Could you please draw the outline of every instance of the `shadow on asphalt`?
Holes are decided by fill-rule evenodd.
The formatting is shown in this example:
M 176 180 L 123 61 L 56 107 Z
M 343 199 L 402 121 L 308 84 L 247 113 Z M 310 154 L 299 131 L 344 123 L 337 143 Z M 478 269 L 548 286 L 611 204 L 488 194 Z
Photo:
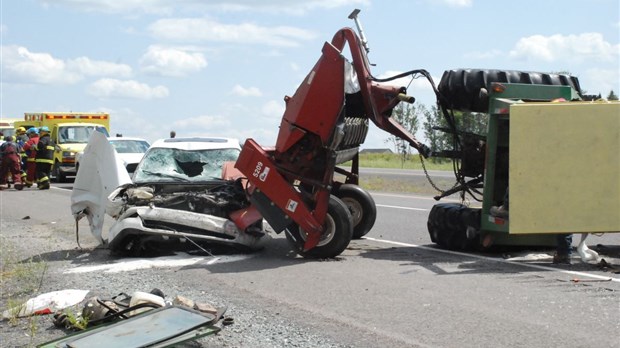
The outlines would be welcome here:
M 591 271 L 602 271 L 611 275 L 620 273 L 620 245 L 599 245 L 589 247 L 598 253 L 605 261 L 596 264 L 582 263 L 576 251 L 573 252 L 571 264 L 552 264 L 553 249 L 545 248 L 536 249 L 519 247 L 507 247 L 491 252 L 479 253 L 455 252 L 442 249 L 433 244 L 423 245 L 424 249 L 417 247 L 394 247 L 366 249 L 359 248 L 359 256 L 365 258 L 400 262 L 400 266 L 416 266 L 424 268 L 438 275 L 450 275 L 481 274 L 541 272 L 544 268 L 519 267 L 519 265 L 535 265 L 558 269 L 584 272 Z M 455 272 L 453 267 L 445 267 L 446 263 L 458 264 Z M 506 264 L 515 265 L 507 268 Z M 436 249 L 436 252 L 428 249 Z
M 19 261 L 20 265 L 36 262 L 48 262 L 67 261 L 73 266 L 85 266 L 115 263 L 119 261 L 146 260 L 155 260 L 180 254 L 185 254 L 189 257 L 215 257 L 224 260 L 210 264 L 206 261 L 192 265 L 180 267 L 183 269 L 192 269 L 196 268 L 207 269 L 213 273 L 227 273 L 248 272 L 297 265 L 306 262 L 314 262 L 337 261 L 342 258 L 326 260 L 311 260 L 300 257 L 292 250 L 285 238 L 272 238 L 262 250 L 254 251 L 240 250 L 236 248 L 217 244 L 202 244 L 200 248 L 188 243 L 181 245 L 172 245 L 168 248 L 160 248 L 156 250 L 151 250 L 145 254 L 135 257 L 115 255 L 105 247 L 100 246 L 93 248 L 78 248 L 52 251 L 38 254 Z

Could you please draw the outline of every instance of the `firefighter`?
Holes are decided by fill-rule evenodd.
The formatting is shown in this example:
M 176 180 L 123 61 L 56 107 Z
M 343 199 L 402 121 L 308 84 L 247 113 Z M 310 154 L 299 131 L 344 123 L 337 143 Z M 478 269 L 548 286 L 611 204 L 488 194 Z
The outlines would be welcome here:
M 20 126 L 21 127 L 16 128 L 15 130 L 16 138 L 13 140 L 18 143 L 21 142 L 26 142 L 28 139 L 25 128 Z
M 39 139 L 35 158 L 36 166 L 36 176 L 38 189 L 50 189 L 50 178 L 49 178 L 51 169 L 54 162 L 53 157 L 54 156 L 55 144 L 50 137 L 48 126 L 44 126 L 39 129 Z
M 36 179 L 36 158 L 37 146 L 39 139 L 39 133 L 37 128 L 33 127 L 27 130 L 27 134 L 29 139 L 23 147 L 24 151 L 27 155 L 26 172 L 26 177 L 23 182 L 26 187 L 31 187 L 34 183 Z
M 22 150 L 20 151 L 21 173 L 21 180 L 24 184 L 27 175 L 26 172 L 27 159 L 27 155 L 23 149 L 24 145 L 29 139 L 26 133 L 26 129 L 20 126 L 14 130 L 16 135 L 15 139 L 15 143 L 19 145 Z
M 0 147 L 0 153 L 2 157 L 0 164 L 0 185 L 6 185 L 8 176 L 10 173 L 15 189 L 18 190 L 22 190 L 23 186 L 21 182 L 21 169 L 19 153 L 21 149 L 18 144 L 14 142 L 12 136 L 5 136 L 5 141 Z

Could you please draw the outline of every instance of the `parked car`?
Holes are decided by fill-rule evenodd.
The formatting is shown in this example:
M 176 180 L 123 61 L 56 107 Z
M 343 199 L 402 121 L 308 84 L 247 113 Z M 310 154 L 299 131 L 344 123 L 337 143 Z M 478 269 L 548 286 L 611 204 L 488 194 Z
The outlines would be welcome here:
M 109 137 L 108 140 L 115 150 L 130 175 L 134 172 L 138 164 L 150 146 L 149 142 L 142 138 L 130 137 Z M 79 170 L 80 160 L 84 152 L 78 152 L 75 157 L 75 162 L 76 172 Z
M 118 254 L 139 255 L 163 248 L 169 251 L 176 242 L 189 242 L 199 244 L 223 244 L 245 249 L 260 249 L 270 237 L 268 225 L 261 217 L 240 229 L 230 216 L 244 211 L 250 204 L 244 189 L 244 179 L 239 171 L 233 168 L 240 152 L 240 145 L 236 139 L 224 138 L 172 138 L 157 141 L 150 147 L 137 167 L 130 182 L 126 179 L 119 179 L 120 185 L 108 195 L 105 204 L 106 214 L 115 219 L 109 230 L 105 239 L 110 250 Z M 87 215 L 92 226 L 103 226 L 102 222 L 98 220 L 102 203 L 88 194 L 81 195 L 76 190 L 94 190 L 87 182 L 82 182 L 80 176 L 82 171 L 94 172 L 89 159 L 89 168 L 81 167 L 72 196 L 72 210 L 75 216 Z M 107 173 L 99 173 L 103 178 L 112 176 L 113 168 Z M 86 204 L 83 199 L 93 200 Z M 97 238 L 97 231 L 92 232 Z

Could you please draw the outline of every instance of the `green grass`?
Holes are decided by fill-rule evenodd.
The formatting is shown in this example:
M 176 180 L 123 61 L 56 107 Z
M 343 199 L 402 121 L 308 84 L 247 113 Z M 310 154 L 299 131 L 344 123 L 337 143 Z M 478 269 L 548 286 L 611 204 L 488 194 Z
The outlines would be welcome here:
M 0 310 L 9 310 L 9 325 L 20 325 L 20 320 L 17 316 L 22 307 L 31 296 L 40 290 L 42 279 L 47 269 L 47 263 L 43 260 L 35 260 L 32 258 L 22 260 L 14 245 L 5 237 L 1 238 L 2 246 L 0 262 L 0 292 L 3 302 L 6 307 Z M 28 321 L 26 326 L 31 338 L 38 331 L 37 320 L 33 317 L 22 319 Z
M 366 190 L 371 191 L 397 193 L 409 193 L 429 195 L 437 195 L 439 192 L 427 180 L 422 178 L 415 180 L 408 178 L 390 178 L 380 175 L 367 174 L 360 178 L 359 185 Z M 423 168 L 419 155 L 409 155 L 404 162 L 399 154 L 360 154 L 360 167 L 373 168 L 412 169 L 422 170 Z M 435 162 L 431 160 L 423 160 L 427 170 L 443 170 L 452 172 L 453 166 L 452 161 Z M 440 189 L 445 190 L 450 188 L 454 185 L 455 179 L 451 178 L 435 178 L 434 182 Z M 341 167 L 346 169 L 350 168 L 351 162 L 342 163 Z M 336 175 L 339 180 L 343 180 L 343 178 Z
M 389 168 L 412 169 L 423 169 L 421 160 L 418 154 L 407 155 L 404 161 L 402 159 L 402 155 L 391 153 L 380 154 L 374 153 L 372 154 L 360 154 L 360 167 L 377 168 Z M 451 161 L 436 162 L 435 160 L 424 160 L 425 165 L 427 170 L 444 170 L 451 171 L 453 167 Z M 350 163 L 346 163 L 342 165 L 345 166 L 350 165 Z

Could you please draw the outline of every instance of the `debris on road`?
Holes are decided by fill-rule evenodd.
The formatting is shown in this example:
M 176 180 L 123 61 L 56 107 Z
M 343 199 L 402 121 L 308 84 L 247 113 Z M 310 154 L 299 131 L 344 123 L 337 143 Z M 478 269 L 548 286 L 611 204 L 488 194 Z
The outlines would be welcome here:
M 58 328 L 79 332 L 43 344 L 38 347 L 98 347 L 105 342 L 105 346 L 140 347 L 147 345 L 151 347 L 165 347 L 216 333 L 221 330 L 221 326 L 215 326 L 223 318 L 226 308 L 218 308 L 208 303 L 198 302 L 180 295 L 175 296 L 172 300 L 166 297 L 162 291 L 156 288 L 148 292 L 135 291 L 130 295 L 121 293 L 111 298 L 91 297 L 84 304 L 81 313 L 75 314 L 72 310 L 58 311 L 54 314 L 53 324 Z M 229 325 L 232 318 L 224 318 L 228 320 L 221 325 Z
M 6 319 L 18 317 L 25 317 L 35 315 L 41 315 L 50 314 L 56 311 L 70 307 L 83 301 L 89 290 L 66 289 L 42 294 L 30 299 L 22 304 L 5 310 L 2 314 L 3 319 Z

